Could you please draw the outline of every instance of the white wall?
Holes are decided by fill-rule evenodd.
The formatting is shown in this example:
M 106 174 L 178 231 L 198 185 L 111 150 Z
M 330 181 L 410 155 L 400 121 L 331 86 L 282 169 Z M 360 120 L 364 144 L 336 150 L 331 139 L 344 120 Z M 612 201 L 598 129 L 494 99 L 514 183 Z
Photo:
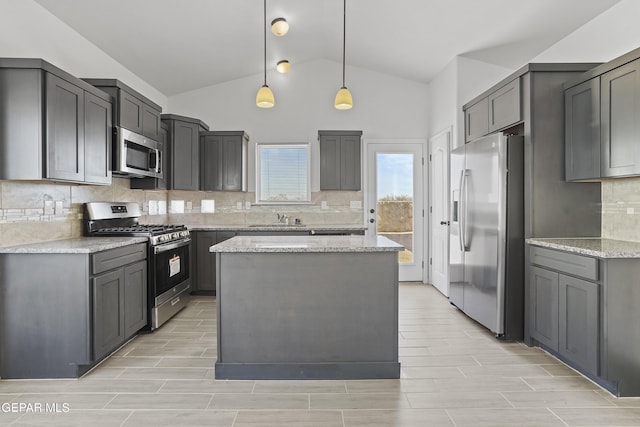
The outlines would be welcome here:
M 601 14 L 549 48 L 531 60 L 531 62 L 607 62 L 630 51 L 640 47 L 640 27 L 638 19 L 640 18 L 640 0 L 623 0 Z
M 0 57 L 41 58 L 77 77 L 116 78 L 140 92 L 165 109 L 167 104 L 167 97 L 141 79 L 38 4 L 32 0 L 0 0 Z M 114 31 L 118 27 L 114 24 Z
M 400 79 L 359 68 L 346 67 L 346 83 L 353 95 L 354 107 L 350 110 L 336 110 L 333 106 L 334 97 L 343 82 L 341 64 L 325 60 L 316 60 L 300 64 L 292 64 L 292 71 L 285 75 L 274 72 L 268 72 L 267 81 L 274 93 L 276 106 L 270 109 L 261 109 L 255 106 L 255 96 L 263 81 L 261 74 L 169 97 L 169 113 L 200 118 L 214 130 L 244 130 L 250 135 L 249 160 L 249 191 L 254 191 L 255 158 L 254 152 L 255 142 L 312 142 L 312 191 L 318 191 L 319 184 L 317 130 L 363 130 L 363 138 L 388 139 L 426 139 L 428 134 L 428 89 L 427 85 Z

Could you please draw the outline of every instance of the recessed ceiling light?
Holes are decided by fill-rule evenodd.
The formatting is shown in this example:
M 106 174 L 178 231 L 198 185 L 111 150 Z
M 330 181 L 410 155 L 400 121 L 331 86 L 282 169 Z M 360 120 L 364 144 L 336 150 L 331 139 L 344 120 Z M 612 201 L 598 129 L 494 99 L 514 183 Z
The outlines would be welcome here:
M 285 18 L 277 18 L 272 21 L 271 26 L 271 30 L 273 34 L 277 36 L 281 36 L 285 35 L 288 31 L 289 29 L 289 25 Z
M 291 65 L 288 60 L 282 60 L 278 62 L 276 66 L 277 71 L 281 73 L 287 73 L 290 71 Z

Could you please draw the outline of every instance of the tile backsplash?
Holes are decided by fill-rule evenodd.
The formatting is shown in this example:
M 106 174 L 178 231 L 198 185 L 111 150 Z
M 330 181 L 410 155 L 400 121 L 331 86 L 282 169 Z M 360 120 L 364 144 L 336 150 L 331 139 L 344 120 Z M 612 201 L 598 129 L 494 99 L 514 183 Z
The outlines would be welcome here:
M 640 242 L 640 178 L 626 178 L 622 179 L 614 179 L 602 182 L 602 237 L 606 238 L 638 242 Z
M 31 181 L 0 181 L 0 246 L 6 246 L 82 236 L 82 204 L 91 201 L 117 201 L 136 202 L 141 206 L 143 215 L 139 221 L 146 223 L 183 223 L 189 225 L 236 225 L 267 224 L 276 222 L 278 213 L 288 215 L 291 219 L 298 218 L 304 223 L 312 225 L 333 224 L 354 224 L 359 225 L 363 224 L 362 192 L 318 192 L 312 194 L 312 205 L 260 206 L 255 205 L 255 193 L 182 191 L 155 191 L 130 189 L 128 178 L 114 178 L 111 186 L 97 186 Z

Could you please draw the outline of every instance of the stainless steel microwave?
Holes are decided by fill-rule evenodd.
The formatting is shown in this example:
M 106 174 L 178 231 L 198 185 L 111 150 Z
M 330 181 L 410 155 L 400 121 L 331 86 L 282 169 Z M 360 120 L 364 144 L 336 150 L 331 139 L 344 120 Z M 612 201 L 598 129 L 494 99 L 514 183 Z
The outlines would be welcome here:
M 114 148 L 113 169 L 113 173 L 138 177 L 148 177 L 163 178 L 162 162 L 163 150 L 164 148 L 162 142 L 153 140 L 123 128 L 118 127 L 116 130 L 116 141 Z

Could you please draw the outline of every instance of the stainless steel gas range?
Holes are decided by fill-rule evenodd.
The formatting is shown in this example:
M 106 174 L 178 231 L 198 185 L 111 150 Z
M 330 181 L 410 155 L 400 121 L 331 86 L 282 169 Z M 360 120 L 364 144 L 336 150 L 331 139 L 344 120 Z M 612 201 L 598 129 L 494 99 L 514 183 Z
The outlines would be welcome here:
M 84 204 L 84 235 L 89 236 L 147 236 L 149 242 L 148 259 L 148 320 L 147 331 L 155 330 L 188 304 L 190 297 L 190 233 L 184 225 L 166 225 L 142 224 L 138 222 L 141 215 L 140 206 L 136 203 L 90 202 Z

